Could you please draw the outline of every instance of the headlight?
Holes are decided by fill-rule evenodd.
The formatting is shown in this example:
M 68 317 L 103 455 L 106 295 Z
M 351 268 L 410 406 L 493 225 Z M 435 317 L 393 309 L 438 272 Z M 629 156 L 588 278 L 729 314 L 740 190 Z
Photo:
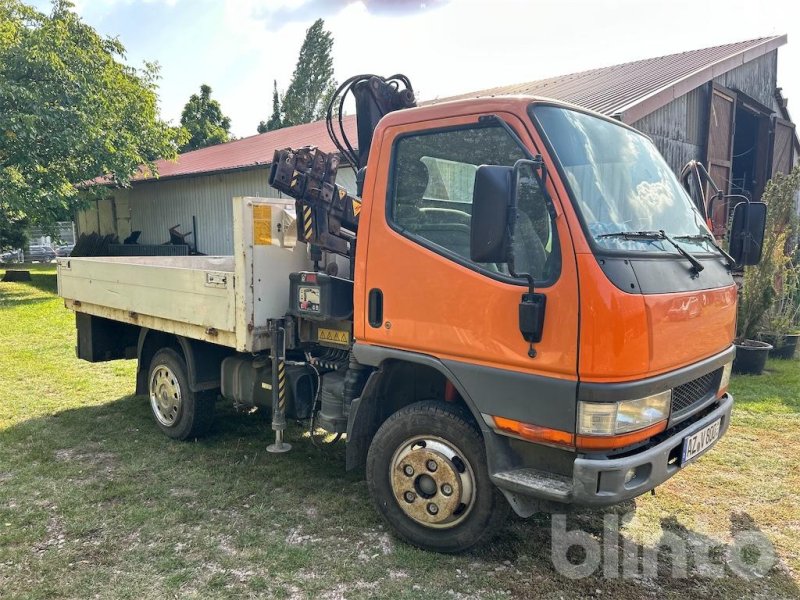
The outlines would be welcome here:
M 718 391 L 718 396 L 723 395 L 727 390 L 729 386 L 731 376 L 732 368 L 732 362 L 728 362 L 723 368 L 719 386 Z
M 669 415 L 672 392 L 668 390 L 663 392 L 642 398 L 612 403 L 579 402 L 578 432 L 582 435 L 615 435 L 641 429 L 667 419 Z

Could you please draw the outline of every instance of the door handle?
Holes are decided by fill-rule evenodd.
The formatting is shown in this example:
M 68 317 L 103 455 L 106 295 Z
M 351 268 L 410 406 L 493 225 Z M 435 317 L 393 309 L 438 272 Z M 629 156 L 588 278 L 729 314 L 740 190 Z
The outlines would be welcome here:
M 368 321 L 370 326 L 374 328 L 378 328 L 382 326 L 383 322 L 383 294 L 381 289 L 378 288 L 374 288 L 370 290 L 368 297 Z

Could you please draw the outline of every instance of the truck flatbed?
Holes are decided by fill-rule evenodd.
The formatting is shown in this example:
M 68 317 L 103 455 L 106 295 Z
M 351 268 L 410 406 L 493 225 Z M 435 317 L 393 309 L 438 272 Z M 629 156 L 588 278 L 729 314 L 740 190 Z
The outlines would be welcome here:
M 305 245 L 281 248 L 293 223 L 293 203 L 255 198 L 235 198 L 234 203 L 234 256 L 156 256 L 63 258 L 58 261 L 58 291 L 66 306 L 75 311 L 226 346 L 242 352 L 257 352 L 269 348 L 268 319 L 283 316 L 289 308 L 288 282 L 290 273 L 310 268 Z

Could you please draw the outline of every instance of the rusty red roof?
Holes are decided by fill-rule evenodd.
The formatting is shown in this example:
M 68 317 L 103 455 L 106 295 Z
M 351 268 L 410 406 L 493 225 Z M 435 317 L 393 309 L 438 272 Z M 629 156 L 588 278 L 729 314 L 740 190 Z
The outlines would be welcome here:
M 607 115 L 616 117 L 627 123 L 632 123 L 681 95 L 742 64 L 765 54 L 786 43 L 787 35 L 761 38 L 632 62 L 529 82 L 497 87 L 431 101 L 431 103 L 470 98 L 517 94 L 543 96 L 576 104 Z M 176 161 L 158 160 L 156 164 L 159 179 L 181 177 L 256 167 L 269 164 L 276 149 L 314 145 L 325 151 L 336 150 L 328 137 L 325 121 L 319 121 L 268 132 L 181 154 Z M 351 115 L 343 118 L 349 139 L 357 139 L 355 117 Z M 134 182 L 150 180 L 156 177 L 144 170 L 133 178 Z M 107 183 L 101 177 L 92 183 Z
M 691 90 L 730 70 L 776 49 L 787 42 L 786 34 L 761 38 L 652 58 L 534 81 L 497 87 L 446 98 L 439 101 L 499 95 L 532 95 L 548 97 L 571 103 L 632 123 Z
M 180 154 L 175 161 L 161 159 L 155 162 L 159 179 L 190 176 L 264 166 L 271 163 L 275 150 L 289 147 L 316 146 L 327 152 L 336 150 L 328 135 L 325 122 L 319 121 L 255 135 L 200 149 Z M 343 118 L 344 125 L 348 136 L 351 140 L 357 139 L 355 117 L 351 115 Z M 132 178 L 132 182 L 148 181 L 157 178 L 148 170 L 140 167 L 140 172 Z M 108 184 L 110 180 L 100 177 L 89 183 L 95 184 Z

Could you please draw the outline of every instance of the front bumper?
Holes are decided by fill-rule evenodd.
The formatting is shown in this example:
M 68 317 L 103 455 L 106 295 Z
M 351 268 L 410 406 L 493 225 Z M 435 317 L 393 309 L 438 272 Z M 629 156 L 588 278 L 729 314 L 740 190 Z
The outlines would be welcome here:
M 521 504 L 512 497 L 517 495 L 565 503 L 588 506 L 606 506 L 616 504 L 648 492 L 669 479 L 682 468 L 679 463 L 681 448 L 684 439 L 721 418 L 720 439 L 728 429 L 734 398 L 729 394 L 724 394 L 707 414 L 654 445 L 620 458 L 575 458 L 572 479 L 529 469 L 524 469 L 493 474 L 492 479 L 506 494 L 515 506 Z M 625 476 L 632 468 L 636 475 L 626 483 Z
M 603 506 L 614 504 L 638 496 L 655 488 L 677 473 L 681 468 L 679 461 L 681 448 L 684 438 L 693 434 L 721 418 L 720 439 L 728 429 L 733 402 L 733 398 L 729 393 L 721 398 L 717 407 L 700 419 L 685 428 L 681 429 L 665 440 L 650 448 L 623 458 L 605 459 L 577 458 L 574 463 L 573 478 L 573 502 L 577 504 Z M 636 476 L 625 484 L 625 474 L 632 469 L 636 469 Z

